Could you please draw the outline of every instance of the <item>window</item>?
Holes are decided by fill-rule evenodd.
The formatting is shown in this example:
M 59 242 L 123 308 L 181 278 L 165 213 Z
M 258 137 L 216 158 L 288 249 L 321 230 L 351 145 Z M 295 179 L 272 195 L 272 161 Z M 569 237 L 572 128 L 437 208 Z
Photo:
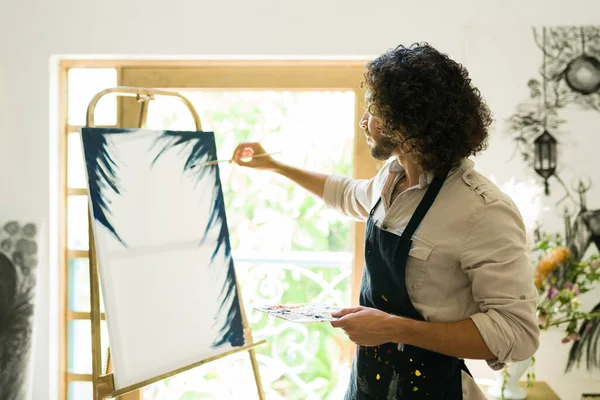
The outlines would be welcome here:
M 77 399 L 92 398 L 91 367 L 91 343 L 88 248 L 87 201 L 85 175 L 78 130 L 85 122 L 86 107 L 94 94 L 103 89 L 117 84 L 117 70 L 113 68 L 64 68 L 62 76 L 62 86 L 66 90 L 62 93 L 62 131 L 64 135 L 61 142 L 64 176 L 62 177 L 63 209 L 61 216 L 62 236 L 61 240 L 62 272 L 60 281 L 63 295 L 62 302 L 64 319 L 61 323 L 62 338 L 61 347 L 62 359 L 60 365 L 60 386 L 62 398 Z M 103 99 L 96 112 L 98 123 L 109 126 L 117 126 L 117 103 L 115 97 Z M 108 346 L 108 339 L 105 327 L 102 326 L 103 345 Z
M 63 399 L 91 399 L 91 350 L 88 255 L 87 195 L 78 130 L 85 122 L 85 111 L 92 96 L 100 90 L 117 85 L 171 89 L 179 91 L 193 103 L 201 117 L 204 130 L 215 131 L 220 160 L 229 158 L 236 144 L 242 141 L 260 141 L 268 151 L 282 151 L 277 157 L 293 165 L 327 173 L 339 173 L 362 178 L 371 177 L 377 169 L 357 128 L 363 105 L 359 87 L 363 62 L 267 62 L 107 63 L 107 68 L 98 68 L 98 63 L 73 61 L 63 63 L 65 86 L 64 144 L 65 176 L 63 278 L 65 316 L 64 327 L 64 364 L 61 376 Z M 345 305 L 355 298 L 362 265 L 362 224 L 353 224 L 323 207 L 321 202 L 283 178 L 268 172 L 244 170 L 237 166 L 223 164 L 221 172 L 235 263 L 245 306 L 255 339 L 266 338 L 269 344 L 257 348 L 263 384 L 268 399 L 338 398 L 345 387 L 349 360 L 349 342 L 327 324 L 309 326 L 286 323 L 254 312 L 251 305 L 269 302 L 295 302 L 320 301 Z M 129 399 L 234 399 L 254 390 L 253 376 L 247 354 L 242 352 L 147 387 Z M 192 120 L 184 106 L 175 100 L 160 97 L 149 103 L 147 126 L 154 129 L 193 129 Z M 139 118 L 137 105 L 132 98 L 104 97 L 95 112 L 97 125 L 135 127 Z M 228 385 L 226 394 L 221 383 L 233 381 L 237 385 Z M 103 346 L 108 346 L 107 335 L 103 330 Z

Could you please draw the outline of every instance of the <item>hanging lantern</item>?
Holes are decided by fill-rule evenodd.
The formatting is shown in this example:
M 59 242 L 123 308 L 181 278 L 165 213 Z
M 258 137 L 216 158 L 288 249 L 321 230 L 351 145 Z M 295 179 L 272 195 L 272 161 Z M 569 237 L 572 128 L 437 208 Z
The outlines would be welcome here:
M 547 131 L 544 131 L 534 142 L 535 149 L 534 160 L 534 168 L 537 174 L 541 176 L 544 180 L 545 188 L 545 194 L 549 196 L 549 188 L 548 179 L 556 172 L 557 158 L 556 151 L 557 143 L 556 139 Z

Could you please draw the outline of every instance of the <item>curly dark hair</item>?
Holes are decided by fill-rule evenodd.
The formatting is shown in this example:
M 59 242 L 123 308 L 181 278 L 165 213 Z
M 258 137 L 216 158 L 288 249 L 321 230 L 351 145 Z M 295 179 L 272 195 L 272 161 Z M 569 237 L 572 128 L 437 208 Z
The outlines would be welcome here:
M 364 75 L 364 84 L 370 93 L 367 105 L 369 112 L 382 120 L 383 126 L 382 137 L 397 146 L 402 153 L 411 155 L 416 163 L 424 170 L 442 170 L 456 166 L 463 159 L 478 153 L 487 147 L 488 129 L 493 120 L 490 111 L 482 97 L 480 91 L 472 85 L 467 70 L 460 64 L 450 59 L 448 55 L 441 53 L 426 43 L 416 43 L 407 48 L 402 45 L 385 53 L 367 64 L 367 71 Z

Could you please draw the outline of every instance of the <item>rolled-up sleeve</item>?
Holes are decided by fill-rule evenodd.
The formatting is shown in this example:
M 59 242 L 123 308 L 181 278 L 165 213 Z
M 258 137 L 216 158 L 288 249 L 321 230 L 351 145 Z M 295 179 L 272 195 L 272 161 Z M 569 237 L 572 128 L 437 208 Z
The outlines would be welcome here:
M 323 196 L 326 206 L 334 209 L 349 217 L 359 221 L 364 221 L 367 219 L 375 198 L 380 192 L 383 181 L 387 175 L 387 171 L 390 165 L 386 165 L 372 179 L 355 179 L 338 175 L 330 175 L 325 183 L 324 192 Z
M 481 205 L 475 216 L 461 253 L 461 266 L 472 282 L 472 293 L 475 300 L 479 304 L 480 312 L 471 316 L 487 346 L 497 359 L 487 361 L 492 368 L 497 369 L 504 363 L 525 360 L 532 356 L 539 347 L 539 329 L 536 316 L 537 291 L 534 285 L 533 272 L 528 260 L 526 232 L 521 216 L 514 204 L 508 198 L 502 198 Z

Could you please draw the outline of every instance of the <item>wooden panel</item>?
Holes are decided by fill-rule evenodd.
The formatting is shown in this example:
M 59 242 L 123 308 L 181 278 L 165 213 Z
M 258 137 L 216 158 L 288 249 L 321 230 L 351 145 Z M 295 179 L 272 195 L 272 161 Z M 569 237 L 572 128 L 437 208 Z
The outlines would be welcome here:
M 266 66 L 256 65 L 252 66 L 210 65 L 199 67 L 127 68 L 123 69 L 123 81 L 127 86 L 184 89 L 189 88 L 251 90 L 278 89 L 353 90 L 359 87 L 364 67 L 350 64 L 341 64 L 336 65 L 302 67 L 300 66 Z
M 360 67 L 364 66 L 367 61 L 362 59 L 326 59 L 318 60 L 296 59 L 287 58 L 285 59 L 190 59 L 156 60 L 129 59 L 115 60 L 81 59 L 65 59 L 60 61 L 60 66 L 64 68 L 143 68 L 152 69 L 168 67 L 189 68 L 198 68 L 215 66 L 224 67 L 230 66 L 235 67 L 283 67 L 287 66 L 304 67 L 337 66 L 341 65 L 346 66 L 356 66 Z
M 89 252 L 86 250 L 68 250 L 67 252 L 66 250 L 67 258 L 71 259 L 74 258 L 88 258 L 89 256 Z
M 88 191 L 87 188 L 68 188 L 67 190 L 67 194 L 71 196 L 78 196 L 87 195 Z
M 90 320 L 91 318 L 91 313 L 89 312 L 83 312 L 67 311 L 67 319 L 70 320 Z M 106 320 L 106 316 L 105 313 L 100 313 L 100 319 L 102 320 Z
M 59 379 L 58 386 L 58 391 L 59 399 L 67 399 L 67 382 L 66 378 L 67 358 L 67 350 L 68 322 L 66 316 L 68 300 L 67 298 L 68 294 L 68 262 L 66 258 L 67 238 L 67 144 L 68 101 L 68 87 L 67 89 L 68 71 L 66 68 L 59 68 L 59 75 L 59 175 L 58 179 L 59 187 L 58 217 L 59 225 L 58 240 L 59 249 L 62 249 L 58 253 L 58 313 L 59 318 L 58 325 L 58 375 Z
M 115 399 L 120 400 L 141 400 L 142 398 L 142 391 L 140 390 L 138 390 L 133 392 L 119 396 Z
M 92 382 L 92 375 L 90 374 L 82 374 L 68 373 L 66 374 L 67 378 L 67 382 L 72 382 L 76 381 L 83 382 Z
M 363 114 L 364 114 L 363 99 L 364 94 L 362 90 L 357 92 L 355 100 L 355 127 L 356 131 L 354 145 L 354 177 L 358 179 L 368 179 L 376 175 L 379 164 L 371 155 L 363 130 L 359 128 L 359 124 Z M 352 279 L 352 299 L 353 305 L 357 305 L 358 303 L 360 285 L 364 263 L 364 257 L 365 223 L 355 223 L 354 246 L 354 257 Z

